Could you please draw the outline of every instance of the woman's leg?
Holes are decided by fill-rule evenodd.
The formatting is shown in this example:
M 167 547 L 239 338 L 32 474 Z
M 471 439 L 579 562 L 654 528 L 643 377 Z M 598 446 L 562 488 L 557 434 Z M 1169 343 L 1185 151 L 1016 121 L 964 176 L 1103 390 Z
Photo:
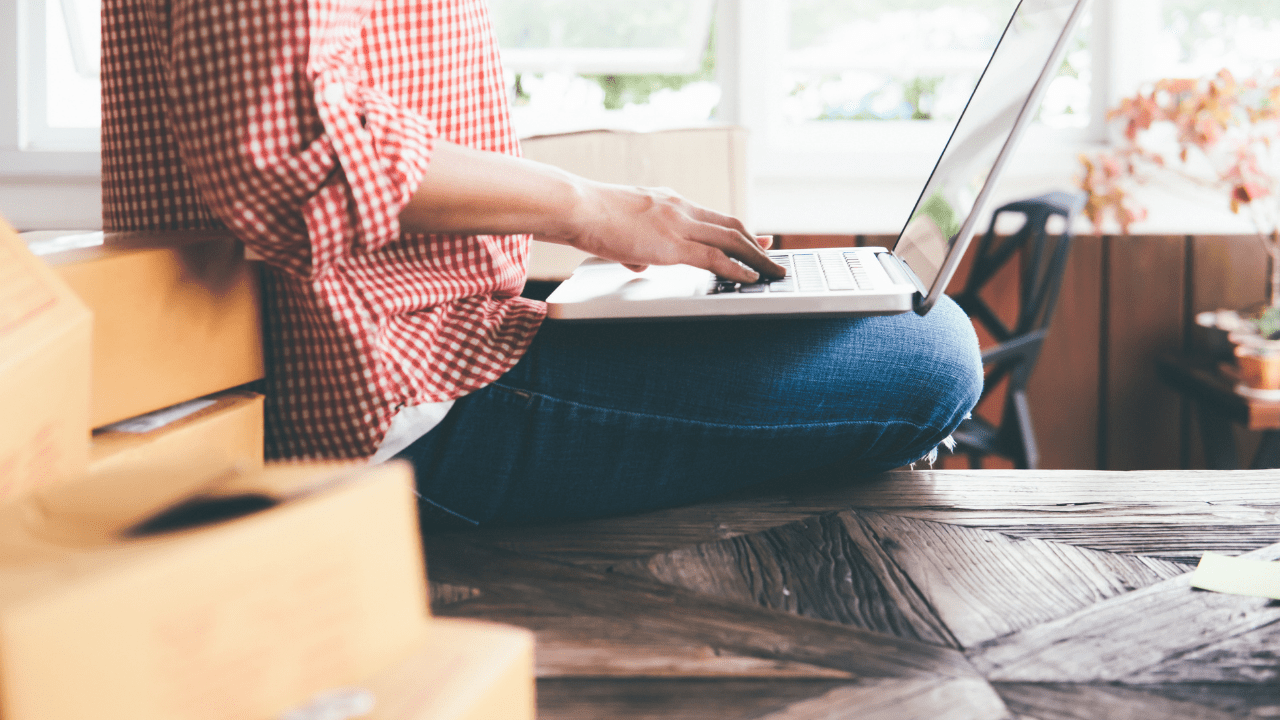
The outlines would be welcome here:
M 774 478 L 843 461 L 854 471 L 877 472 L 917 460 L 944 439 L 976 403 L 982 384 L 981 364 L 971 323 L 955 305 L 945 298 L 924 318 L 911 314 L 850 320 L 786 320 L 597 325 L 546 324 L 521 362 L 499 381 L 460 400 L 441 424 L 401 454 L 414 462 L 426 514 L 441 513 L 475 523 L 545 521 L 625 513 L 687 503 Z

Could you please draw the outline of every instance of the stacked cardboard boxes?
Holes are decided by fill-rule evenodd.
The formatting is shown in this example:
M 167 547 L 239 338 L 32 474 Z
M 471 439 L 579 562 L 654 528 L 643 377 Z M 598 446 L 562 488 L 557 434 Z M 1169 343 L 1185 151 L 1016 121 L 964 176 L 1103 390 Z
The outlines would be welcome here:
M 411 469 L 399 463 L 373 467 L 351 463 L 262 465 L 262 396 L 238 387 L 263 375 L 257 276 L 230 237 L 211 233 L 18 235 L 0 224 L 0 441 L 0 715 L 6 719 L 152 718 L 185 719 L 368 717 L 390 720 L 525 720 L 534 717 L 532 635 L 520 629 L 429 617 Z
M 266 470 L 138 473 L 109 482 L 97 477 L 37 492 L 0 510 L 0 711 L 7 720 L 276 718 L 341 689 L 367 694 L 379 718 L 414 719 L 533 718 L 532 640 L 526 631 L 430 619 L 411 473 L 407 465 L 394 463 L 377 467 L 301 464 Z
M 255 265 L 244 260 L 240 246 L 229 234 L 209 231 L 166 231 L 141 233 L 26 233 L 26 244 L 93 312 L 90 424 L 94 428 L 89 473 L 153 470 L 184 463 L 203 467 L 262 466 L 262 397 L 233 389 L 263 377 L 260 288 Z
M 67 480 L 83 473 L 88 462 L 90 415 L 89 405 L 91 316 L 89 310 L 57 276 L 27 250 L 19 236 L 0 219 L 0 409 L 0 503 L 19 497 L 38 487 Z

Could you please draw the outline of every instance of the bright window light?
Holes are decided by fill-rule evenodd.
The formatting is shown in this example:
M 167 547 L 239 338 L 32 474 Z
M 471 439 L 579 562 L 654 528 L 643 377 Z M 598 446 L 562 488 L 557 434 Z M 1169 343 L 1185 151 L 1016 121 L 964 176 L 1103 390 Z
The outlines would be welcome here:
M 708 121 L 720 100 L 720 87 L 715 81 L 715 52 L 710 40 L 714 7 L 714 0 L 491 0 L 490 6 L 511 94 L 513 122 L 520 136 L 605 127 L 641 129 L 694 125 Z
M 50 128 L 99 128 L 101 121 L 99 96 L 101 88 L 98 76 L 100 61 L 100 0 L 57 0 L 46 2 L 45 47 L 45 74 L 46 122 Z

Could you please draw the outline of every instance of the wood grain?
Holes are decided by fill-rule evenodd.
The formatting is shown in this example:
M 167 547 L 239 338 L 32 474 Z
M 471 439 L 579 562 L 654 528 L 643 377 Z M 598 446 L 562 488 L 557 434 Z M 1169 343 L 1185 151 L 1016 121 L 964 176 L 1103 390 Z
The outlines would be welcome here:
M 1249 633 L 1280 621 L 1280 604 L 1265 599 L 1191 590 L 1189 573 L 1098 603 L 1064 617 L 976 647 L 969 655 L 978 669 L 991 680 L 1006 682 L 1153 682 L 1186 655 L 1216 643 Z M 1245 556 L 1265 560 L 1280 559 L 1280 543 L 1250 553 Z
M 536 633 L 541 718 L 1004 718 L 1031 720 L 1098 718 L 1280 718 L 1280 603 L 1190 590 L 1186 563 L 1204 550 L 1262 549 L 1255 557 L 1280 557 L 1280 471 L 1195 472 L 1003 471 L 919 471 L 855 478 L 836 470 L 690 507 L 584 523 L 426 536 L 435 613 L 523 625 Z
M 1106 406 L 1105 468 L 1116 470 L 1178 468 L 1182 463 L 1178 443 L 1181 433 L 1182 399 L 1155 376 L 1154 361 L 1158 354 L 1177 350 L 1183 347 L 1186 238 L 1181 236 L 1131 236 L 1112 238 L 1109 256 L 1107 325 Z
M 1219 505 L 1249 508 L 1280 508 L 1280 470 L 1208 471 L 1204 470 L 1115 472 L 1046 470 L 1040 471 L 932 471 L 925 470 L 912 472 L 893 472 L 853 482 L 840 489 L 827 489 L 827 499 L 837 494 L 852 507 L 879 508 L 913 508 L 1000 509 L 1038 507 L 1089 510 L 1096 505 L 1133 508 L 1134 514 L 1163 513 L 1167 522 L 1179 523 L 1179 514 L 1167 512 L 1174 507 L 1199 506 L 1207 510 Z
M 950 470 L 946 471 L 898 471 L 870 477 L 848 477 L 835 470 L 821 478 L 796 479 L 698 505 L 624 517 L 553 525 L 476 531 L 467 534 L 468 541 L 604 570 L 613 566 L 692 546 L 764 531 L 811 517 L 857 507 L 896 513 L 907 517 L 1011 532 L 1019 524 L 1048 534 L 1050 525 L 1096 533 L 1098 549 L 1161 555 L 1161 546 L 1107 545 L 1126 532 L 1125 528 L 1152 526 L 1151 537 L 1166 536 L 1171 557 L 1185 557 L 1189 543 L 1179 541 L 1177 526 L 1201 527 L 1206 549 L 1251 549 L 1265 544 L 1265 526 L 1280 522 L 1280 471 L 1165 471 L 1131 472 L 1085 471 Z M 1212 536 L 1214 526 L 1240 526 L 1241 535 Z
M 1097 236 L 1076 236 L 1073 241 L 1058 301 L 1040 357 L 1028 387 L 1028 394 L 1041 455 L 1041 467 L 1048 469 L 1098 469 L 1097 438 L 1098 431 L 1101 324 L 1101 239 Z
M 835 681 L 782 682 L 762 680 L 650 679 L 623 680 L 584 678 L 540 680 L 537 687 L 537 717 L 542 720 L 710 720 L 766 717 L 793 704 L 820 697 L 842 684 Z
M 762 720 L 827 720 L 846 717 L 861 720 L 968 720 L 980 718 L 1010 718 L 1008 710 L 985 682 L 978 680 L 950 680 L 943 682 L 924 680 L 882 680 L 837 686 L 821 696 L 796 702 L 784 709 L 765 716 Z
M 821 516 L 760 533 L 682 549 L 618 570 L 647 575 L 664 583 L 701 593 L 930 643 L 958 647 L 956 640 L 856 518 L 849 521 L 837 516 Z
M 1231 720 L 1242 716 L 1193 702 L 1169 698 L 1159 693 L 1112 685 L 1101 686 L 1055 683 L 1036 684 L 1030 683 L 996 683 L 995 687 L 1011 710 L 1026 720 L 1158 720 Z
M 706 644 L 687 643 L 676 637 L 645 640 L 639 638 L 615 639 L 602 643 L 600 637 L 609 635 L 608 629 L 599 626 L 608 621 L 597 618 L 576 618 L 572 623 L 542 623 L 537 632 L 537 677 L 542 678 L 582 677 L 599 678 L 679 678 L 835 679 L 852 680 L 853 676 L 848 672 L 797 662 L 740 655 Z
M 860 678 L 909 677 L 977 677 L 962 654 L 950 649 L 701 595 L 686 590 L 615 573 L 601 573 L 460 543 L 437 544 L 428 539 L 428 557 L 434 558 L 430 571 L 431 580 L 480 588 L 480 597 L 443 607 L 442 614 L 467 617 L 485 617 L 527 626 L 536 632 L 558 618 L 574 624 L 582 618 L 612 618 L 602 642 L 675 637 L 687 644 L 702 645 L 752 657 L 799 662 L 844 671 Z
M 1280 541 L 1280 524 L 1244 524 L 1170 525 L 1149 523 L 1142 525 L 1131 522 L 1110 523 L 1031 525 L 982 525 L 985 529 L 1009 535 L 1042 539 L 1075 546 L 1114 553 L 1125 553 L 1157 557 L 1183 564 L 1190 570 L 1207 550 L 1231 555 L 1249 551 Z
M 1222 309 L 1245 309 L 1264 303 L 1266 299 L 1268 256 L 1262 244 L 1255 237 L 1241 236 L 1195 236 L 1192 245 L 1192 277 L 1190 309 L 1192 313 Z M 1200 420 L 1193 413 L 1188 435 L 1184 440 L 1189 442 L 1188 453 L 1190 467 L 1205 467 L 1199 432 L 1195 426 Z M 1260 433 L 1242 428 L 1232 428 L 1242 458 L 1251 458 L 1257 447 Z M 1198 327 L 1188 326 L 1192 333 L 1188 345 L 1195 351 Z
M 977 529 L 957 527 L 878 513 L 852 512 L 841 514 L 850 521 L 859 520 L 872 530 L 876 539 L 924 597 L 963 646 L 967 647 L 1069 614 L 1104 600 L 1185 573 L 1183 566 L 1157 559 L 1107 553 L 1039 540 L 1018 538 Z

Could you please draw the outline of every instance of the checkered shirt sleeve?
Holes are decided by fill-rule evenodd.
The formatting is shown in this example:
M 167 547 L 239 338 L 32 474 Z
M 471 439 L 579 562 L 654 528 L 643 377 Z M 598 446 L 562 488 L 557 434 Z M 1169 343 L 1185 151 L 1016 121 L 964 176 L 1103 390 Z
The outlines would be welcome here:
M 103 154 L 104 224 L 109 230 L 226 227 L 266 260 L 268 391 L 268 453 L 284 457 L 358 457 L 372 455 L 399 407 L 456 398 L 496 380 L 520 359 L 544 315 L 543 305 L 517 297 L 526 277 L 528 238 L 404 235 L 396 217 L 427 172 L 434 143 L 438 137 L 485 150 L 519 154 L 508 120 L 502 72 L 483 0 L 175 0 L 103 0 Z

